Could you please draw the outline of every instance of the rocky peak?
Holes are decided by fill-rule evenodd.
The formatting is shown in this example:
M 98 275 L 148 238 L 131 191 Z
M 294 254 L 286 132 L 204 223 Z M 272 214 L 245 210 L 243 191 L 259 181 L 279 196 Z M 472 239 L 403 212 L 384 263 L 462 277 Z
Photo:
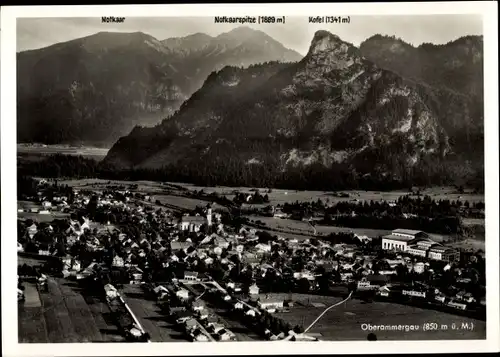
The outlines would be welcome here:
M 328 67 L 329 70 L 344 69 L 356 63 L 362 63 L 362 58 L 358 49 L 351 44 L 343 41 L 337 36 L 325 30 L 320 30 L 315 33 L 308 52 L 303 61 L 305 62 L 308 67 L 313 66 L 323 66 Z

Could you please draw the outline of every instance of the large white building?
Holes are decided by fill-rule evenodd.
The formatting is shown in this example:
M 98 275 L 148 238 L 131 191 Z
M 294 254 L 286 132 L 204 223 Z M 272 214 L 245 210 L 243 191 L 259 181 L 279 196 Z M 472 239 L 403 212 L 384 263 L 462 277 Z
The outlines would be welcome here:
M 382 247 L 384 250 L 407 251 L 410 244 L 415 243 L 420 239 L 429 240 L 428 236 L 425 232 L 421 231 L 401 229 L 396 229 L 389 235 L 384 236 L 382 239 Z
M 409 230 L 403 229 L 396 229 L 389 235 L 382 237 L 382 249 L 408 253 L 414 256 L 436 260 L 445 261 L 454 261 L 459 259 L 459 253 L 454 249 L 447 247 L 430 239 L 428 234 L 422 231 Z

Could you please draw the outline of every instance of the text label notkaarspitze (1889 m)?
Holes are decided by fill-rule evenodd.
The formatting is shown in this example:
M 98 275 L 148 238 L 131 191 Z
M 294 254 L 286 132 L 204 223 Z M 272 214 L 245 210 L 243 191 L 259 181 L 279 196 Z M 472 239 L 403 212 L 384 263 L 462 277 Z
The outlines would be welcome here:
M 105 16 L 101 17 L 101 22 L 104 23 L 122 23 L 125 21 L 125 17 L 118 17 L 110 16 L 106 17 Z
M 250 16 L 237 17 L 221 16 L 214 16 L 214 22 L 217 23 L 228 24 L 226 23 L 235 24 L 285 24 L 286 20 L 285 16 L 256 16 L 258 17 Z

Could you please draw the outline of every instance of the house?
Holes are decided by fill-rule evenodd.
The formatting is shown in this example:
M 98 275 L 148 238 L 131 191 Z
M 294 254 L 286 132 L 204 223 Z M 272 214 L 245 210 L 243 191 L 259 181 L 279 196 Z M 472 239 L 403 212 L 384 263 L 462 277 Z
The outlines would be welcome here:
M 387 285 L 380 287 L 377 292 L 378 295 L 381 296 L 385 297 L 389 297 L 391 293 L 391 290 L 389 286 Z
M 426 292 L 413 289 L 408 289 L 410 290 L 403 289 L 402 291 L 402 295 L 407 296 L 421 298 L 426 298 Z
M 184 274 L 184 279 L 186 280 L 195 281 L 199 281 L 201 280 L 198 275 L 199 275 L 198 272 L 189 271 L 185 271 Z
M 454 301 L 449 301 L 447 305 L 453 308 L 460 310 L 465 310 L 467 309 L 467 305 L 465 303 Z
M 220 236 L 216 236 L 214 240 L 214 244 L 219 247 L 223 249 L 227 249 L 228 248 L 230 243 L 224 238 Z
M 418 262 L 413 265 L 413 271 L 416 273 L 420 274 L 424 272 L 425 270 L 425 264 L 421 262 Z
M 36 234 L 38 230 L 37 229 L 37 225 L 34 223 L 27 228 L 29 237 L 30 237 L 31 240 L 35 234 Z
M 189 291 L 181 288 L 177 292 L 176 290 L 176 295 L 179 299 L 183 300 L 187 300 L 189 297 Z
M 226 285 L 227 289 L 231 289 L 235 292 L 240 292 L 242 290 L 240 285 L 235 283 L 231 281 L 229 281 Z
M 115 267 L 123 267 L 124 265 L 124 259 L 119 256 L 116 255 L 113 259 L 112 266 Z
M 183 216 L 180 221 L 179 224 L 179 229 L 183 231 L 195 232 L 199 232 L 201 228 L 201 226 L 205 224 L 207 222 L 206 221 L 205 217 L 199 216 Z
M 245 315 L 255 317 L 256 315 L 256 311 L 253 309 L 248 309 L 245 313 Z
M 386 285 L 388 283 L 389 279 L 386 275 L 369 275 L 364 277 L 357 283 L 358 289 L 365 290 L 369 289 L 367 290 L 377 289 L 381 287 Z
M 260 243 L 255 246 L 258 252 L 270 252 L 271 250 L 271 246 L 268 244 L 264 244 Z
M 200 311 L 205 309 L 205 305 L 202 300 L 197 299 L 199 300 L 195 300 L 192 304 L 192 309 L 195 311 Z
M 168 289 L 161 285 L 158 286 L 153 289 L 153 290 L 156 295 L 158 301 L 162 301 L 168 299 L 170 293 Z
M 200 320 L 204 320 L 208 319 L 209 315 L 209 312 L 205 309 L 201 310 L 196 310 L 195 313 L 198 319 Z
M 209 338 L 198 329 L 196 329 L 192 331 L 190 335 L 195 342 L 208 342 L 209 340 Z
M 240 301 L 236 302 L 234 305 L 234 309 L 237 310 L 243 310 L 245 305 Z
M 315 278 L 314 274 L 309 271 L 303 271 L 301 272 L 294 272 L 293 277 L 296 279 L 304 279 L 304 278 L 308 280 L 315 280 Z
M 274 312 L 277 309 L 282 309 L 284 306 L 284 300 L 282 299 L 273 299 L 265 297 L 260 299 L 259 299 L 257 303 L 259 308 L 266 310 L 270 312 Z
M 475 301 L 475 300 L 471 293 L 466 292 L 464 291 L 460 291 L 460 292 L 456 294 L 456 298 L 461 301 L 468 303 L 476 302 Z
M 184 324 L 187 320 L 192 319 L 192 313 L 184 310 L 180 310 L 176 312 L 175 311 L 176 323 L 180 324 Z
M 258 295 L 259 293 L 259 288 L 255 283 L 251 285 L 248 290 L 249 290 L 249 294 L 252 295 Z
M 132 277 L 134 282 L 136 283 L 142 281 L 143 276 L 143 272 L 140 268 L 136 267 L 133 267 L 130 271 L 130 273 Z
M 230 330 L 223 328 L 216 332 L 218 340 L 221 341 L 227 341 L 231 340 L 235 338 L 235 336 Z
M 221 330 L 225 328 L 226 327 L 222 324 L 217 322 L 209 322 L 207 325 L 207 329 L 213 332 L 214 333 L 216 333 Z
M 191 331 L 197 328 L 198 326 L 198 324 L 196 320 L 192 318 L 188 318 L 184 323 L 184 326 L 186 330 L 187 331 Z
M 175 253 L 176 252 L 178 251 L 187 249 L 190 245 L 191 247 L 191 243 L 187 242 L 171 241 L 170 243 L 171 251 Z

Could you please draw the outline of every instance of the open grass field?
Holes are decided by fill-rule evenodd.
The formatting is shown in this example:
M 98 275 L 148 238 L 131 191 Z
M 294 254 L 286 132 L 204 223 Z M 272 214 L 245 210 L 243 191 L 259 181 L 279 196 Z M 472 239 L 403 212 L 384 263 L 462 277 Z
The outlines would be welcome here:
M 17 149 L 18 155 L 22 155 L 23 158 L 28 156 L 33 157 L 44 155 L 51 155 L 58 154 L 80 156 L 93 159 L 99 161 L 103 159 L 107 154 L 109 150 L 105 148 L 83 147 L 76 147 L 57 145 L 32 145 L 18 144 Z
M 18 310 L 18 334 L 20 343 L 59 343 L 82 342 L 100 342 L 123 341 L 116 327 L 105 321 L 103 314 L 110 313 L 106 305 L 102 303 L 89 304 L 89 302 L 71 282 L 57 278 L 50 278 L 48 282 L 48 291 L 39 293 L 40 306 L 26 305 L 20 304 Z M 30 295 L 38 292 L 30 287 L 28 291 Z M 34 298 L 30 297 L 28 301 L 33 302 Z
M 205 206 L 210 202 L 194 198 L 182 197 L 171 195 L 157 194 L 159 195 L 154 195 L 154 200 L 159 200 L 163 204 L 168 204 L 179 207 L 185 209 L 193 210 L 198 206 Z M 213 208 L 216 209 L 226 209 L 222 206 L 214 203 Z
M 37 222 L 51 222 L 56 219 L 64 219 L 69 217 L 70 215 L 66 213 L 55 212 L 51 212 L 48 214 L 43 214 L 28 212 L 18 212 L 18 218 L 26 220 L 30 219 Z
M 468 251 L 474 251 L 480 250 L 485 251 L 485 242 L 484 238 L 483 240 L 467 238 L 466 240 L 451 243 L 449 244 L 448 245 L 453 247 L 457 249 L 462 249 Z
M 398 190 L 386 192 L 353 190 L 345 191 L 342 192 L 349 194 L 349 197 L 336 197 L 332 192 L 322 191 L 304 191 L 277 189 L 272 189 L 270 193 L 267 188 L 258 188 L 261 194 L 268 194 L 271 204 L 275 205 L 287 202 L 304 201 L 315 201 L 319 199 L 325 201 L 336 202 L 356 199 L 362 202 L 371 200 L 378 201 L 392 201 L 397 200 L 400 196 L 407 195 L 409 191 Z M 463 201 L 476 202 L 484 202 L 484 194 L 466 193 L 460 194 L 452 187 L 436 187 L 421 190 L 422 195 L 428 195 L 437 200 L 444 199 L 455 200 L 459 199 Z M 197 190 L 203 190 L 208 194 L 215 192 L 221 195 L 226 195 L 230 200 L 234 195 L 234 191 L 246 192 L 250 193 L 253 188 L 247 187 L 231 187 L 223 186 L 209 187 L 199 186 L 187 183 L 170 183 L 192 191 Z M 161 182 L 145 181 L 121 181 L 113 180 L 109 182 L 113 185 L 122 185 L 136 184 L 140 187 L 137 190 L 153 194 L 163 192 L 166 187 Z M 93 184 L 106 185 L 109 180 L 95 179 L 83 179 L 79 180 L 69 180 L 61 181 L 61 183 L 80 188 L 87 187 Z
M 312 227 L 306 222 L 289 219 L 282 219 L 270 217 L 252 216 L 248 216 L 249 219 L 256 221 L 261 221 L 265 223 L 267 228 L 281 230 L 286 230 L 289 234 L 297 233 L 297 235 L 306 234 L 311 237 L 313 237 L 314 231 Z M 370 237 L 375 237 L 391 233 L 387 230 L 385 230 L 340 227 L 317 225 L 315 227 L 318 235 L 327 235 L 331 233 L 346 232 L 352 232 L 361 235 L 366 235 Z M 309 238 L 302 236 L 303 240 Z
M 174 324 L 167 320 L 167 316 L 163 315 L 160 309 L 155 302 L 146 298 L 141 288 L 137 285 L 132 285 L 128 284 L 123 286 L 123 296 L 125 301 L 128 305 L 141 324 L 143 328 L 150 336 L 152 342 L 187 342 L 186 338 L 180 330 L 178 330 Z
M 357 199 L 360 201 L 368 201 L 372 200 L 377 201 L 392 201 L 397 200 L 400 196 L 407 195 L 408 191 L 399 190 L 387 192 L 369 191 L 356 190 L 342 191 L 350 195 L 347 197 L 335 197 L 332 192 L 320 191 L 304 191 L 277 189 L 273 189 L 268 194 L 268 188 L 260 188 L 259 191 L 263 194 L 267 193 L 270 199 L 270 203 L 275 205 L 287 202 L 304 201 L 315 201 L 319 199 L 324 201 L 328 199 L 331 202 L 350 200 Z M 461 194 L 451 187 L 436 187 L 427 189 L 420 191 L 424 195 L 428 195 L 437 200 L 444 199 L 455 200 L 459 199 L 464 201 L 475 202 L 484 201 L 484 194 L 465 193 Z M 182 183 L 176 183 L 190 190 L 203 190 L 207 193 L 217 192 L 215 193 L 226 195 L 230 198 L 234 190 L 251 193 L 252 188 L 248 187 L 238 187 L 238 188 L 222 186 L 212 187 L 205 187 Z
M 369 333 L 374 331 L 363 331 L 362 324 L 378 325 L 419 325 L 419 331 L 375 331 L 378 340 L 434 340 L 457 339 L 486 339 L 486 322 L 436 311 L 401 305 L 381 302 L 365 303 L 358 300 L 351 300 L 329 311 L 309 332 L 321 334 L 320 340 L 366 340 Z M 310 306 L 299 306 L 291 308 L 291 312 L 275 314 L 291 324 L 302 324 L 304 328 L 308 326 L 324 311 L 325 307 L 317 308 Z M 340 298 L 330 297 L 318 298 L 311 296 L 311 302 L 317 301 L 328 306 L 343 300 Z M 440 327 L 438 331 L 423 331 L 424 323 L 437 323 Z M 463 322 L 473 325 L 471 330 L 461 329 Z M 458 328 L 454 331 L 451 326 L 454 322 Z M 442 325 L 447 325 L 447 329 L 440 329 Z
M 19 200 L 17 203 L 18 209 L 23 209 L 27 212 L 18 212 L 18 218 L 26 220 L 31 219 L 37 222 L 50 222 L 56 219 L 61 219 L 69 217 L 69 214 L 56 211 L 50 211 L 49 214 L 42 214 L 28 211 L 33 208 L 37 208 L 39 210 L 43 209 L 41 205 L 35 202 Z

